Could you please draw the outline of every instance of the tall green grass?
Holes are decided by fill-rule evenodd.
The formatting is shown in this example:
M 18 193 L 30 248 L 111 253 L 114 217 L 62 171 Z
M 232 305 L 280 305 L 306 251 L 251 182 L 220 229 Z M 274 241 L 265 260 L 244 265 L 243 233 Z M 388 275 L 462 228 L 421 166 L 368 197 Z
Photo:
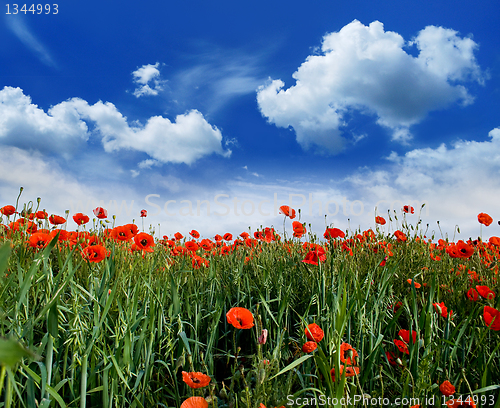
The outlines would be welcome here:
M 36 252 L 26 245 L 26 232 L 14 232 L 0 249 L 0 358 L 0 407 L 178 407 L 187 397 L 203 395 L 213 407 L 236 407 L 282 406 L 298 399 L 302 404 L 320 406 L 320 399 L 362 396 L 393 401 L 400 397 L 427 399 L 433 396 L 443 402 L 438 386 L 446 379 L 456 386 L 456 396 L 476 394 L 483 406 L 500 406 L 500 333 L 487 328 L 481 315 L 485 304 L 499 308 L 499 298 L 471 302 L 464 295 L 471 286 L 467 270 L 474 270 L 498 296 L 500 287 L 491 264 L 486 266 L 478 249 L 470 259 L 451 258 L 441 250 L 441 262 L 430 259 L 429 246 L 416 232 L 407 227 L 408 242 L 399 242 L 380 233 L 372 240 L 358 240 L 352 232 L 349 240 L 333 240 L 326 246 L 327 260 L 317 266 L 302 263 L 306 252 L 299 239 L 259 243 L 253 250 L 243 244 L 228 254 L 206 255 L 209 267 L 194 269 L 188 256 L 174 256 L 166 246 L 158 244 L 152 254 L 128 251 L 130 245 L 106 241 L 110 256 L 98 264 L 82 260 L 79 247 L 69 247 L 55 238 L 44 250 Z M 329 371 L 340 366 L 339 348 L 346 341 L 359 353 L 359 375 L 333 382 Z M 248 308 L 255 317 L 254 329 L 236 329 L 227 322 L 225 314 L 234 306 Z M 315 321 L 326 333 L 315 352 L 304 355 L 305 327 Z M 200 371 L 213 377 L 210 386 L 192 391 L 182 380 L 181 371 Z M 393 342 L 401 328 L 417 332 L 418 342 L 409 345 L 409 355 L 399 353 Z M 432 304 L 444 301 L 454 318 L 440 317 Z M 386 252 L 373 249 L 382 242 L 393 245 L 385 266 L 380 266 Z M 269 333 L 266 344 L 258 344 L 257 338 L 265 327 Z M 393 367 L 385 355 L 388 350 L 400 359 Z M 419 288 L 407 283 L 409 278 L 428 286 Z M 396 313 L 393 307 L 398 301 L 403 305 Z M 341 246 L 343 242 L 352 248 L 352 254 Z

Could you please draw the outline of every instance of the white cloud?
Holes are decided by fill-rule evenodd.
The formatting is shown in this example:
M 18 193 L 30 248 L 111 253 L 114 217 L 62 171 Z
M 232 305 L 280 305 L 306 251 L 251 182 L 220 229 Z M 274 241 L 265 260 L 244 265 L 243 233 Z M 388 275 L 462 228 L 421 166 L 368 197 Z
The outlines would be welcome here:
M 154 159 L 161 162 L 183 163 L 190 164 L 204 156 L 214 153 L 227 157 L 231 154 L 230 150 L 223 150 L 221 143 L 223 138 L 220 130 L 208 123 L 200 112 L 196 110 L 192 110 L 182 115 L 177 115 L 174 122 L 160 116 L 151 117 L 143 127 L 139 125 L 132 127 L 128 125 L 127 120 L 116 108 L 113 104 L 99 102 L 91 106 L 85 101 L 78 99 L 74 99 L 70 101 L 82 117 L 93 121 L 102 137 L 103 146 L 106 152 L 112 152 L 127 149 L 144 152 Z
M 126 149 L 147 153 L 150 157 L 158 162 L 165 163 L 169 162 L 190 164 L 203 157 L 215 153 L 228 158 L 232 150 L 222 148 L 222 135 L 220 130 L 208 123 L 199 111 L 192 110 L 176 117 L 174 122 L 160 116 L 155 116 L 148 119 L 145 125 L 137 124 L 130 126 L 126 119 L 112 103 L 100 101 L 92 105 L 79 98 L 74 98 L 51 107 L 46 113 L 36 105 L 32 104 L 30 98 L 24 94 L 20 88 L 5 87 L 0 93 L 0 139 L 3 143 L 25 148 L 36 149 L 43 152 L 62 152 L 66 154 L 78 153 L 90 136 L 86 121 L 93 124 L 101 136 L 104 149 L 108 153 Z
M 409 128 L 423 119 L 429 111 L 444 108 L 453 102 L 472 103 L 472 98 L 463 84 L 457 82 L 474 81 L 482 83 L 483 77 L 474 56 L 477 44 L 469 38 L 459 38 L 457 31 L 429 25 L 407 44 L 397 32 L 384 31 L 383 23 L 376 21 L 366 26 L 356 20 L 336 32 L 327 34 L 323 39 L 320 55 L 310 55 L 292 76 L 297 83 L 285 90 L 283 80 L 272 80 L 258 89 L 257 100 L 261 112 L 270 122 L 280 127 L 293 127 L 298 141 L 305 149 L 315 145 L 333 154 L 342 150 L 348 141 L 343 132 L 345 114 L 350 110 L 357 110 L 364 114 L 376 115 L 377 123 L 391 130 L 393 139 L 406 142 L 411 138 Z M 404 47 L 413 45 L 419 49 L 419 55 L 414 57 L 405 51 Z
M 160 80 L 160 72 L 158 68 L 160 64 L 158 61 L 155 65 L 150 64 L 144 65 L 136 70 L 132 74 L 134 78 L 134 82 L 140 86 L 134 90 L 134 96 L 138 97 L 145 96 L 158 95 L 158 92 L 163 90 L 163 84 L 167 81 Z M 151 82 L 152 88 L 150 85 Z
M 158 166 L 162 164 L 157 160 L 148 159 L 143 161 L 138 164 L 138 167 L 142 169 L 149 169 L 154 166 Z
M 4 143 L 35 149 L 45 152 L 57 152 L 68 153 L 76 150 L 88 140 L 89 135 L 86 123 L 81 120 L 79 115 L 69 106 L 67 102 L 63 102 L 49 109 L 46 113 L 35 104 L 33 104 L 30 97 L 25 95 L 20 88 L 6 87 L 0 91 L 0 140 Z
M 50 53 L 42 43 L 32 33 L 25 23 L 20 17 L 16 16 L 10 16 L 5 19 L 9 28 L 19 39 L 25 46 L 35 53 L 41 62 L 48 66 L 57 67 L 57 66 Z
M 490 140 L 485 142 L 465 141 L 461 140 L 448 147 L 444 144 L 435 149 L 428 148 L 411 150 L 402 156 L 392 153 L 388 158 L 390 165 L 386 170 L 373 171 L 365 169 L 348 178 L 352 188 L 359 191 L 372 202 L 398 200 L 404 201 L 414 200 L 427 203 L 430 219 L 441 221 L 441 226 L 452 236 L 453 229 L 457 223 L 467 238 L 479 235 L 478 213 L 486 212 L 495 217 L 500 197 L 500 127 L 489 132 Z M 500 235 L 493 226 L 482 231 L 491 235 Z M 433 223 L 433 228 L 438 227 Z

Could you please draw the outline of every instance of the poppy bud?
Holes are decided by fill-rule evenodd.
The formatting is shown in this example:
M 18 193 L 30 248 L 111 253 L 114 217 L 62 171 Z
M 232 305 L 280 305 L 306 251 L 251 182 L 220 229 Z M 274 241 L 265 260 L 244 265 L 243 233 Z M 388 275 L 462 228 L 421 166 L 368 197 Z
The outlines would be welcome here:
M 262 368 L 258 371 L 258 375 L 257 378 L 258 384 L 262 384 L 264 381 L 266 376 L 266 372 L 264 368 Z
M 262 345 L 266 343 L 267 339 L 268 331 L 267 329 L 262 329 L 262 333 L 261 334 L 258 338 L 258 343 Z
M 227 399 L 227 394 L 224 383 L 221 384 L 223 384 L 223 388 L 222 389 L 219 393 L 219 396 L 223 399 Z

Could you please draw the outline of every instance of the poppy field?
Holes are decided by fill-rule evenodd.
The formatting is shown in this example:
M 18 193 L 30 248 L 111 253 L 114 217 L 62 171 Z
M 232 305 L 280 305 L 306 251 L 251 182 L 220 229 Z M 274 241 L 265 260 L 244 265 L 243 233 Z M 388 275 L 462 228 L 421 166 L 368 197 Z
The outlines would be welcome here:
M 429 236 L 418 213 L 412 206 L 374 218 L 374 228 L 354 231 L 328 227 L 320 237 L 311 233 L 311 228 L 297 210 L 282 205 L 283 225 L 241 232 L 237 237 L 225 231 L 211 238 L 192 228 L 157 237 L 142 224 L 114 225 L 114 217 L 98 206 L 92 214 L 54 215 L 41 209 L 39 199 L 35 205 L 5 204 L 0 210 L 0 407 L 114 407 L 253 408 L 318 406 L 500 407 L 500 312 L 499 291 L 500 237 L 452 242 L 444 237 Z M 488 214 L 479 213 L 478 222 L 485 231 L 494 221 Z M 141 220 L 147 220 L 147 212 L 143 209 Z

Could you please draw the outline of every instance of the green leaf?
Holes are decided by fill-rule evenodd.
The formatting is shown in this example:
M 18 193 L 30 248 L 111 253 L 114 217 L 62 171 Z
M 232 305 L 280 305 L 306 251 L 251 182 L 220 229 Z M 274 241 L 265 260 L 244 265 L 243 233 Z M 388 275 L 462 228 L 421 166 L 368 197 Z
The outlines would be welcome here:
M 0 249 L 0 276 L 3 276 L 3 274 L 7 268 L 8 264 L 8 260 L 11 252 L 11 245 L 10 241 L 7 241 Z
M 171 292 L 173 309 L 173 313 L 172 317 L 174 317 L 178 315 L 180 311 L 180 302 L 177 290 L 177 286 L 174 280 L 173 276 L 171 276 Z
M 309 355 L 305 355 L 296 360 L 284 368 L 279 372 L 275 375 L 272 377 L 268 379 L 271 380 L 292 369 L 301 364 L 305 361 L 314 356 L 311 354 L 307 354 Z
M 189 340 L 186 335 L 184 331 L 183 331 L 178 334 L 182 341 L 189 355 L 191 355 L 192 354 L 190 348 L 189 344 Z
M 13 339 L 6 339 L 0 338 L 0 365 L 5 366 L 12 368 L 25 357 L 35 358 L 37 356 L 32 352 L 25 348 L 18 342 Z

